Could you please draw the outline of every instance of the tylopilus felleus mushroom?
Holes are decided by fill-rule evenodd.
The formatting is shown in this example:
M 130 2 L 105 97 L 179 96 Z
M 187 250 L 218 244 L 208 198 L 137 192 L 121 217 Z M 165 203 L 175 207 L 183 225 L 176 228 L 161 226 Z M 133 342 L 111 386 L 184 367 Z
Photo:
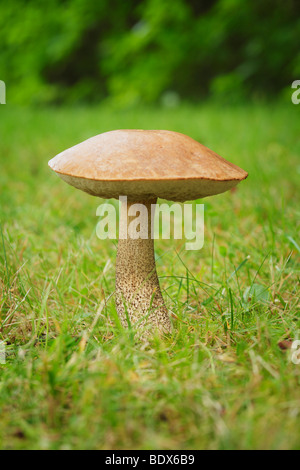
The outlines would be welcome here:
M 49 162 L 49 166 L 67 183 L 89 194 L 107 199 L 126 196 L 127 201 L 121 205 L 121 221 L 116 266 L 116 309 L 123 325 L 131 324 L 138 328 L 148 326 L 154 331 L 171 332 L 171 321 L 161 293 L 155 263 L 153 239 L 151 235 L 153 228 L 151 217 L 151 206 L 155 205 L 158 198 L 179 202 L 189 201 L 221 193 L 231 189 L 248 176 L 245 171 L 224 159 L 200 143 L 183 134 L 162 130 L 117 130 L 97 135 L 59 154 Z M 130 208 L 137 203 L 142 204 L 146 209 L 141 224 L 146 232 L 142 238 L 133 238 L 128 230 L 130 215 Z

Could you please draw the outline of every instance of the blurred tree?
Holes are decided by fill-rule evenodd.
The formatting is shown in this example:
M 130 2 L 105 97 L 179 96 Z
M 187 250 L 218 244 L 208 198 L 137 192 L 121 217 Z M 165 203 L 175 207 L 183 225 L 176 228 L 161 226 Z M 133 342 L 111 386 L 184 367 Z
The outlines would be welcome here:
M 293 80 L 300 77 L 300 53 L 299 49 L 300 17 L 300 2 L 296 0 L 160 0 L 71 0 L 49 0 L 45 2 L 41 0 L 0 0 L 0 79 L 7 83 L 7 101 L 21 103 L 54 103 L 97 102 L 106 97 L 121 105 L 157 101 L 165 92 L 174 93 L 184 98 L 196 99 L 211 95 L 223 100 L 242 100 L 252 96 L 272 96 L 291 84 Z

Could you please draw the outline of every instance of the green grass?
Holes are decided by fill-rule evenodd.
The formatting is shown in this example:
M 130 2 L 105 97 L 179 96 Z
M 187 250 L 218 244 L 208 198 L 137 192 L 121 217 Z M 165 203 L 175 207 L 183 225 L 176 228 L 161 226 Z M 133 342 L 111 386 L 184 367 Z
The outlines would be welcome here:
M 0 340 L 6 341 L 7 363 L 0 366 L 0 448 L 9 449 L 300 449 L 300 366 L 291 363 L 289 351 L 281 351 L 278 341 L 299 338 L 299 183 L 300 171 L 299 106 L 247 105 L 230 109 L 207 104 L 202 106 L 183 106 L 172 110 L 151 108 L 122 111 L 105 108 L 41 109 L 36 110 L 12 109 L 7 105 L 0 108 Z M 100 201 L 68 186 L 47 168 L 47 161 L 62 150 L 98 133 L 117 128 L 159 128 L 180 131 L 193 137 L 248 171 L 250 176 L 236 190 L 205 200 L 205 244 L 201 251 L 185 251 L 183 240 L 156 241 L 157 266 L 165 302 L 175 315 L 173 336 L 144 343 L 137 341 L 117 325 L 113 298 L 116 242 L 96 238 L 96 210 Z

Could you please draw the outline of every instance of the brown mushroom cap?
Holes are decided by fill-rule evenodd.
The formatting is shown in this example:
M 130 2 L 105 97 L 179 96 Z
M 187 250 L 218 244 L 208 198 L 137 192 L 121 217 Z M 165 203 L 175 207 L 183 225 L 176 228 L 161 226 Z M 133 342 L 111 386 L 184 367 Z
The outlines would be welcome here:
M 248 176 L 247 172 L 227 161 L 200 143 L 185 135 L 176 132 L 161 130 L 116 130 L 97 135 L 61 153 L 49 161 L 49 166 L 65 181 L 71 185 L 88 193 L 103 198 L 117 198 L 121 195 L 133 200 L 140 201 L 152 200 L 158 197 L 169 200 L 183 202 L 221 193 L 230 189 Z

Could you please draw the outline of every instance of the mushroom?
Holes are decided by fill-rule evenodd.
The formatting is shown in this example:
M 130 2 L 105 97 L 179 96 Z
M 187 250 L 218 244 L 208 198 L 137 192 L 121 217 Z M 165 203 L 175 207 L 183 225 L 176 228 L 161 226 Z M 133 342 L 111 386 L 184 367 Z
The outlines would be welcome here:
M 134 325 L 139 331 L 146 326 L 160 332 L 170 332 L 172 328 L 170 318 L 162 296 L 156 269 L 152 234 L 151 205 L 155 205 L 158 198 L 179 202 L 189 201 L 221 193 L 234 187 L 248 175 L 245 171 L 224 159 L 203 145 L 189 137 L 180 133 L 163 130 L 115 130 L 95 136 L 61 153 L 49 161 L 49 166 L 67 183 L 89 194 L 107 199 L 126 196 L 128 201 L 121 205 L 120 221 L 121 221 L 116 264 L 116 286 L 115 297 L 117 311 L 123 326 Z M 142 203 L 147 209 L 147 215 L 143 215 L 142 224 L 148 236 L 136 239 L 129 234 L 127 222 L 130 218 L 130 207 L 136 203 Z

